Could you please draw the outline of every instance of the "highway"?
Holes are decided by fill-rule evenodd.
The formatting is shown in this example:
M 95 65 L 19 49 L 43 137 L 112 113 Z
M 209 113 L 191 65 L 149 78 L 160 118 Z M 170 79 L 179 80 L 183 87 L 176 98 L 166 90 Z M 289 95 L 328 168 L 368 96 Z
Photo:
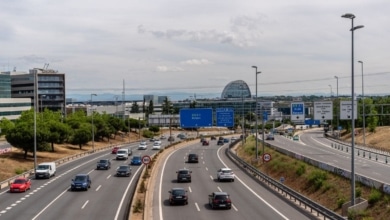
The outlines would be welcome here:
M 325 163 L 350 171 L 351 169 L 351 151 L 348 152 L 335 149 L 331 147 L 332 141 L 324 137 L 322 129 L 313 129 L 302 132 L 300 135 L 300 141 L 294 141 L 283 136 L 275 135 L 275 141 L 266 141 L 271 144 L 314 159 L 321 162 Z M 358 153 L 355 148 L 355 173 L 361 175 L 386 183 L 390 183 L 390 177 L 382 174 L 388 173 L 390 166 L 382 162 L 372 159 L 370 160 L 367 155 L 366 158 L 357 155 Z
M 57 171 L 56 175 L 50 179 L 42 179 L 36 180 L 32 177 L 32 186 L 30 191 L 19 193 L 9 193 L 9 189 L 4 189 L 0 191 L 0 219 L 46 219 L 50 220 L 54 219 L 58 220 L 65 219 L 122 219 L 129 214 L 127 212 L 130 199 L 133 195 L 141 170 L 141 166 L 132 166 L 132 175 L 129 177 L 116 177 L 115 174 L 117 166 L 124 164 L 129 164 L 131 156 L 126 160 L 119 161 L 115 160 L 115 154 L 111 154 L 111 149 L 102 151 L 69 162 L 57 167 Z M 80 173 L 86 173 L 90 175 L 92 182 L 91 188 L 87 191 L 70 191 L 70 186 L 71 180 L 75 175 Z M 96 170 L 96 165 L 98 160 L 107 158 L 111 159 L 111 169 L 107 170 Z M 133 150 L 133 155 L 151 155 L 157 152 L 150 150 L 152 143 L 150 141 L 148 150 L 137 151 L 138 143 L 129 145 Z
M 267 219 L 315 219 L 315 218 L 281 198 L 261 185 L 243 172 L 228 159 L 223 150 L 229 145 L 217 146 L 215 141 L 210 141 L 210 146 L 203 146 L 199 143 L 192 144 L 180 149 L 176 149 L 165 158 L 162 166 L 157 167 L 159 168 L 155 186 L 153 190 L 153 206 L 152 215 L 154 220 L 187 219 Z M 225 191 L 229 193 L 233 204 L 231 210 L 212 210 L 208 204 L 208 195 L 214 191 Z M 178 205 L 170 206 L 168 200 L 169 196 L 168 191 L 174 187 L 181 187 L 187 189 L 189 196 L 189 201 L 188 205 Z M 236 176 L 235 182 L 218 182 L 216 179 L 216 171 L 223 167 L 227 167 L 232 168 Z M 176 178 L 176 171 L 183 167 L 188 168 L 192 171 L 192 183 L 177 183 Z M 186 163 L 188 153 L 197 153 L 199 156 L 199 163 Z

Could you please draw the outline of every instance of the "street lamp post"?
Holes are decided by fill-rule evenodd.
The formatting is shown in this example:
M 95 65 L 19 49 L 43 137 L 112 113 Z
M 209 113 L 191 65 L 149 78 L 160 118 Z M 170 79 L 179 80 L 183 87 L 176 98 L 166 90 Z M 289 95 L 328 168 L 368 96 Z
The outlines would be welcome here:
M 364 98 L 365 100 L 364 93 L 364 85 L 363 68 L 363 61 L 358 61 L 361 65 L 362 81 L 362 102 L 363 110 L 362 114 L 363 118 L 363 143 L 364 147 L 366 145 L 365 142 L 365 102 Z
M 91 94 L 91 110 L 92 126 L 92 148 L 93 152 L 95 151 L 94 144 L 94 126 L 93 115 L 94 117 L 93 106 L 92 108 L 93 104 L 93 100 L 92 97 L 95 96 L 97 96 L 97 94 Z
M 256 134 L 256 161 L 258 158 L 258 96 L 257 92 L 258 84 L 257 82 L 258 76 L 259 73 L 260 75 L 261 71 L 258 72 L 257 70 L 257 66 L 252 66 L 252 68 L 255 68 L 256 82 L 256 97 L 255 95 L 256 99 L 255 101 L 256 105 L 255 107 L 256 117 L 256 130 L 255 128 Z M 263 150 L 262 154 L 264 154 L 264 149 Z M 264 147 L 264 145 L 263 144 L 263 149 Z
M 336 92 L 337 100 L 339 101 L 338 86 L 338 76 L 333 76 L 336 78 L 337 82 L 336 88 L 337 88 Z M 339 112 L 338 108 L 336 108 L 337 110 L 336 115 L 337 113 L 337 130 L 339 131 Z M 339 136 L 339 132 L 338 133 Z M 339 106 L 339 103 L 338 104 Z
M 354 111 L 355 107 L 354 92 L 354 31 L 356 30 L 364 27 L 363 25 L 355 26 L 354 25 L 353 20 L 354 22 L 355 15 L 351 14 L 352 13 L 348 13 L 343 15 L 340 17 L 351 19 L 351 30 L 350 28 L 351 34 L 351 95 L 352 99 L 351 104 L 352 110 L 351 127 L 352 131 L 351 140 L 351 206 L 355 205 L 355 176 L 354 161 L 355 135 L 355 118 Z
M 43 112 L 43 98 L 47 96 L 46 95 L 42 95 L 41 93 L 40 98 L 40 112 Z
M 244 109 L 243 94 L 243 84 L 240 85 L 241 93 L 241 98 L 242 98 L 241 102 L 242 106 L 241 105 L 242 117 L 242 145 L 244 145 L 245 136 L 244 129 L 245 122 L 244 117 Z

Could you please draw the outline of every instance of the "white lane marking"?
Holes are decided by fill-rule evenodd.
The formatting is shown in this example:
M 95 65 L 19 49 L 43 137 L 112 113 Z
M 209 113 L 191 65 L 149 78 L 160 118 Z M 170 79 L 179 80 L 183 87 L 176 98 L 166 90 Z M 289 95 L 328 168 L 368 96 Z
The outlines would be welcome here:
M 193 193 L 192 192 L 192 190 L 190 186 L 187 188 L 189 188 L 189 192 Z
M 86 208 L 85 207 L 89 202 L 89 200 L 87 200 L 81 208 L 82 209 Z
M 220 192 L 222 192 L 222 190 L 219 186 L 217 187 Z
M 200 209 L 197 203 L 195 203 L 195 204 L 197 211 L 200 211 Z
M 162 182 L 164 181 L 162 181 L 165 168 L 167 162 L 172 154 L 176 152 L 178 150 L 175 150 L 169 154 L 165 160 L 163 165 L 161 174 L 159 184 L 159 214 L 160 220 L 163 220 L 162 209 L 161 201 L 162 195 L 161 196 L 162 188 Z
M 101 187 L 101 185 L 99 185 L 96 189 L 95 191 L 98 191 Z
M 108 175 L 106 179 L 110 179 L 111 175 L 112 174 Z
M 233 205 L 235 204 L 231 204 L 234 210 L 237 211 L 239 210 Z
M 36 215 L 31 219 L 34 220 L 36 219 L 49 207 L 57 200 L 65 193 L 69 190 L 70 187 L 68 188 L 60 194 L 54 199 L 46 206 Z
M 280 212 L 274 207 L 270 204 L 264 199 L 260 196 L 253 190 L 247 185 L 239 178 L 236 176 L 235 178 L 244 186 L 254 195 L 258 198 L 265 204 L 270 208 L 273 210 L 283 218 L 287 220 L 289 219 Z M 222 147 L 218 149 L 217 154 L 218 157 L 222 164 L 226 167 L 228 167 L 222 160 L 219 155 L 220 151 L 222 148 Z
M 208 168 L 206 167 L 205 168 L 208 172 Z
M 213 176 L 210 175 L 211 180 L 214 180 Z

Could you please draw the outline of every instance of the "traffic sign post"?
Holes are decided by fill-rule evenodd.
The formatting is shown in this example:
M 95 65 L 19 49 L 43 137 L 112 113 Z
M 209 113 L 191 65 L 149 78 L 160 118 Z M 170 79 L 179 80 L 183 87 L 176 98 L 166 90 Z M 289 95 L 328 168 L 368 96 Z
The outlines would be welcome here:
M 216 120 L 217 124 L 215 124 L 219 127 L 234 127 L 234 112 L 233 108 L 217 108 L 216 111 Z
M 151 157 L 147 155 L 144 155 L 141 160 L 143 161 L 141 162 L 145 165 L 148 165 L 150 162 L 151 161 Z
M 267 153 L 264 153 L 262 158 L 264 162 L 269 162 L 270 161 L 272 157 L 271 158 L 271 154 Z
M 291 121 L 295 123 L 299 123 L 303 124 L 304 122 L 305 116 L 304 107 L 304 103 L 302 102 L 298 102 L 300 103 L 291 103 Z
M 330 101 L 325 101 L 321 102 L 314 102 L 314 119 L 317 120 L 332 120 L 333 118 L 333 103 Z

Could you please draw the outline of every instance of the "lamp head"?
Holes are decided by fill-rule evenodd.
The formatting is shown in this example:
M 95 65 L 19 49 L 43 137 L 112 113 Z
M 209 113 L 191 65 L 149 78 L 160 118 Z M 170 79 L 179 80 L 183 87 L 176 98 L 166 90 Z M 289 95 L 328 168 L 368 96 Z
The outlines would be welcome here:
M 338 76 L 334 76 L 334 78 L 338 79 Z
M 256 68 L 257 70 L 257 66 L 252 66 L 252 68 Z
M 341 16 L 341 17 L 345 18 L 354 19 L 355 17 L 355 15 L 351 13 L 347 13 Z
M 363 61 L 359 61 L 357 62 L 363 64 Z

